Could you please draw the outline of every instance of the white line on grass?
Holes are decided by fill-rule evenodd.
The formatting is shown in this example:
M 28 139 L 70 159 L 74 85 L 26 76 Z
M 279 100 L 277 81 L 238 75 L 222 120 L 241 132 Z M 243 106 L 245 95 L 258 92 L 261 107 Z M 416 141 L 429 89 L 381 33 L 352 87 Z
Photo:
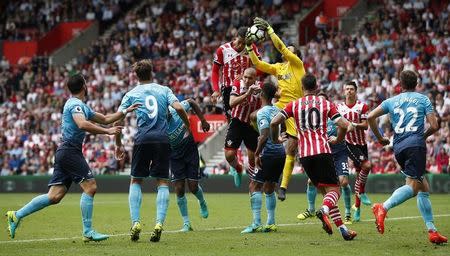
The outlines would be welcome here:
M 66 240 L 81 239 L 80 235 L 75 237 L 52 238 L 40 239 L 18 240 L 4 241 L 0 241 L 0 244 L 15 243 L 23 243 L 40 242 L 57 241 Z M 316 222 L 303 222 L 301 223 L 295 223 L 277 224 L 277 226 L 293 226 L 314 225 L 318 225 L 322 223 Z M 245 228 L 242 226 L 236 226 L 234 227 L 223 227 L 207 229 L 199 230 L 195 231 L 217 231 L 237 229 Z M 387 218 L 388 221 L 395 221 L 400 220 L 415 219 L 422 218 L 422 216 L 405 216 L 403 217 L 399 217 Z M 129 233 L 123 233 L 119 234 L 113 234 L 109 236 L 112 237 L 129 236 Z M 164 233 L 181 233 L 181 230 L 170 230 L 168 231 L 164 231 Z M 434 215 L 434 217 L 449 217 L 450 214 L 441 214 L 439 215 Z M 360 222 L 372 222 L 376 219 L 368 219 L 367 220 L 363 220 Z M 142 232 L 142 234 L 150 234 L 150 232 Z

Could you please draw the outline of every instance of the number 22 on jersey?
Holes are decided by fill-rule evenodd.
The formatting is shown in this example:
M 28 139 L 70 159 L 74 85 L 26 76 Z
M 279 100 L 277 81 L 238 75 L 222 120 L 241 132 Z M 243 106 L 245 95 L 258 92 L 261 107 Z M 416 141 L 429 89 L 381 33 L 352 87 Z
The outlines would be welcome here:
M 400 134 L 404 133 L 405 131 L 408 132 L 413 132 L 417 131 L 418 127 L 414 125 L 418 117 L 418 113 L 417 108 L 413 107 L 408 107 L 406 110 L 406 115 L 403 109 L 399 108 L 395 108 L 394 110 L 394 114 L 398 114 L 399 115 L 399 119 L 394 129 L 395 133 Z M 404 122 L 408 120 L 405 120 L 405 117 L 409 118 L 409 120 L 406 125 L 405 127 L 402 127 Z

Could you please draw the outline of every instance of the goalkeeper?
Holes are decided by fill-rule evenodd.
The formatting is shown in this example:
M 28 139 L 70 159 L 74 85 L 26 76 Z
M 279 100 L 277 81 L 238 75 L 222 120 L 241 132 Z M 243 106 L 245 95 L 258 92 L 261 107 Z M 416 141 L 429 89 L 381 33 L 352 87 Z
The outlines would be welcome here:
M 246 37 L 246 48 L 252 62 L 258 70 L 276 76 L 278 83 L 278 92 L 280 96 L 278 100 L 274 105 L 280 109 L 283 109 L 289 103 L 303 96 L 301 80 L 305 73 L 303 63 L 299 56 L 301 54 L 296 54 L 296 50 L 294 46 L 286 46 L 276 34 L 268 22 L 261 18 L 257 17 L 254 20 L 254 24 L 265 31 L 272 41 L 276 49 L 282 54 L 283 62 L 281 63 L 270 64 L 259 59 L 251 47 L 252 39 L 248 31 Z M 284 201 L 286 197 L 286 190 L 294 168 L 295 156 L 297 145 L 297 131 L 293 118 L 290 118 L 285 121 L 288 140 L 286 146 L 286 159 L 284 167 L 282 180 L 278 194 L 278 199 Z

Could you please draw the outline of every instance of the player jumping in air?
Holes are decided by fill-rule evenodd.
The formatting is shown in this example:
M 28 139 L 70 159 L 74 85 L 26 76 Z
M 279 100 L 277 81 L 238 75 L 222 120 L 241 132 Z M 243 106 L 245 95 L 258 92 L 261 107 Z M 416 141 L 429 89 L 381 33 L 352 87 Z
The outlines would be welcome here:
M 252 224 L 243 230 L 242 233 L 252 233 L 261 230 L 264 232 L 273 232 L 278 230 L 275 224 L 275 216 L 276 200 L 274 191 L 277 183 L 282 172 L 285 160 L 285 151 L 283 145 L 279 144 L 274 144 L 270 138 L 270 130 L 269 126 L 271 121 L 280 111 L 278 108 L 272 105 L 272 100 L 276 94 L 277 88 L 272 83 L 264 83 L 260 97 L 262 102 L 262 107 L 257 113 L 257 123 L 260 134 L 257 147 L 255 154 L 256 169 L 255 174 L 251 179 L 255 181 L 253 189 L 251 192 L 251 207 L 253 214 L 253 220 Z M 267 222 L 263 228 L 261 224 L 262 190 L 265 194 L 267 214 Z
M 289 102 L 296 100 L 303 96 L 301 79 L 305 73 L 305 70 L 299 53 L 294 46 L 286 46 L 276 34 L 268 22 L 261 18 L 254 18 L 254 24 L 266 31 L 273 43 L 276 49 L 282 54 L 283 62 L 281 63 L 270 64 L 260 60 L 253 50 L 254 48 L 249 46 L 251 42 L 249 36 L 246 37 L 246 48 L 249 53 L 250 59 L 258 70 L 273 75 L 277 77 L 278 85 L 280 96 L 275 106 L 282 110 Z M 286 131 L 288 138 L 286 146 L 286 159 L 283 171 L 283 176 L 279 191 L 278 192 L 278 197 L 281 201 L 285 201 L 287 187 L 293 171 L 297 146 L 297 131 L 293 118 L 286 119 Z
M 356 232 L 349 230 L 342 221 L 340 212 L 337 205 L 338 200 L 340 196 L 338 175 L 336 173 L 332 153 L 328 142 L 327 129 L 327 119 L 330 118 L 339 127 L 345 131 L 352 131 L 354 127 L 346 119 L 341 117 L 334 104 L 321 97 L 316 95 L 317 89 L 316 78 L 310 74 L 306 74 L 302 79 L 303 89 L 305 93 L 303 97 L 288 104 L 272 121 L 270 127 L 272 135 L 272 140 L 276 143 L 281 143 L 278 138 L 278 126 L 288 118 L 293 117 L 298 128 L 298 132 L 299 138 L 298 142 L 300 161 L 312 183 L 324 196 L 322 207 L 315 214 L 321 221 L 324 229 L 330 236 L 333 232 L 329 218 L 330 216 L 345 240 L 353 240 L 356 235 Z M 344 139 L 344 132 L 343 134 L 331 143 L 338 143 Z
M 426 160 L 427 151 L 425 142 L 426 138 L 438 131 L 439 127 L 437 119 L 430 101 L 426 96 L 415 92 L 415 88 L 417 85 L 417 76 L 413 71 L 407 70 L 401 72 L 400 79 L 403 92 L 396 96 L 386 100 L 369 114 L 368 121 L 371 129 L 378 140 L 383 145 L 389 145 L 389 139 L 381 135 L 377 126 L 376 119 L 385 114 L 389 114 L 394 134 L 394 139 L 393 146 L 396 159 L 402 169 L 402 173 L 406 176 L 406 181 L 405 185 L 395 190 L 389 199 L 382 203 L 375 203 L 372 209 L 375 216 L 375 221 L 378 232 L 383 234 L 385 226 L 384 221 L 389 210 L 401 204 L 411 198 L 417 195 L 417 205 L 421 213 L 429 234 L 429 241 L 436 244 L 447 243 L 447 237 L 440 235 L 435 227 L 434 223 L 431 203 L 429 197 L 429 185 L 425 176 Z M 426 131 L 425 129 L 425 117 L 430 126 Z
M 188 215 L 187 200 L 185 196 L 185 184 L 187 179 L 189 190 L 197 197 L 200 207 L 200 214 L 202 218 L 207 218 L 209 214 L 206 202 L 203 195 L 203 191 L 199 183 L 201 176 L 199 164 L 200 162 L 198 149 L 193 137 L 186 128 L 183 122 L 175 110 L 171 107 L 169 107 L 168 129 L 167 132 L 172 151 L 170 157 L 171 179 L 175 186 L 175 192 L 177 196 L 177 202 L 183 221 L 182 232 L 193 231 Z M 209 131 L 210 125 L 206 120 L 198 104 L 192 99 L 181 101 L 181 104 L 187 113 L 192 108 L 201 121 L 202 130 L 205 132 Z
M 242 79 L 235 80 L 230 96 L 231 118 L 228 128 L 225 141 L 225 157 L 230 166 L 230 172 L 232 172 L 234 177 L 235 186 L 240 187 L 243 168 L 243 164 L 239 162 L 237 155 L 237 151 L 243 141 L 247 149 L 248 161 L 247 175 L 252 176 L 255 170 L 254 153 L 257 147 L 258 133 L 250 124 L 250 114 L 260 108 L 261 102 L 259 97 L 259 93 L 261 90 L 261 83 L 256 80 L 256 70 L 253 68 L 247 68 L 244 72 Z
M 230 95 L 233 83 L 236 79 L 240 79 L 245 69 L 250 68 L 252 64 L 245 50 L 245 38 L 248 27 L 240 27 L 233 41 L 223 44 L 216 50 L 212 68 L 211 81 L 214 93 L 211 96 L 212 103 L 216 104 L 220 96 L 222 96 L 225 115 L 226 115 L 228 120 L 231 118 Z M 257 52 L 257 48 L 254 44 L 253 47 L 254 51 Z
M 134 139 L 133 153 L 131 164 L 131 179 L 129 191 L 129 205 L 132 224 L 131 233 L 131 241 L 137 241 L 142 228 L 140 222 L 140 212 L 142 197 L 142 188 L 143 179 L 150 176 L 157 179 L 156 224 L 150 238 L 150 242 L 158 242 L 160 239 L 169 201 L 169 169 L 170 147 L 167 132 L 168 123 L 167 120 L 168 106 L 173 107 L 183 122 L 186 128 L 190 133 L 190 126 L 187 114 L 183 107 L 173 93 L 169 88 L 152 82 L 152 65 L 150 60 L 141 60 L 133 65 L 133 69 L 137 76 L 139 81 L 138 85 L 130 91 L 125 94 L 119 108 L 120 111 L 135 103 L 142 104 L 136 111 L 138 129 Z M 120 134 L 116 136 L 116 158 L 121 159 L 124 154 Z
M 94 124 L 92 122 L 105 125 L 110 124 L 122 118 L 128 113 L 138 108 L 140 104 L 131 104 L 117 113 L 105 115 L 95 112 L 88 106 L 84 102 L 87 96 L 87 91 L 86 82 L 84 78 L 81 74 L 77 74 L 70 77 L 67 83 L 67 87 L 72 95 L 65 104 L 63 109 L 61 130 L 62 132 L 62 140 L 56 152 L 53 176 L 48 183 L 49 189 L 47 194 L 40 195 L 34 198 L 27 204 L 17 211 L 10 211 L 6 212 L 9 235 L 13 239 L 17 229 L 22 219 L 31 214 L 51 205 L 59 203 L 66 194 L 73 182 L 78 183 L 83 191 L 80 201 L 83 229 L 83 239 L 85 242 L 94 241 L 101 241 L 106 239 L 110 236 L 96 232 L 92 227 L 92 223 L 94 196 L 97 189 L 97 185 L 89 166 L 82 153 L 82 144 L 84 140 L 86 132 L 93 134 L 105 134 L 114 135 L 120 133 L 122 127 L 118 126 L 109 128 L 104 128 Z

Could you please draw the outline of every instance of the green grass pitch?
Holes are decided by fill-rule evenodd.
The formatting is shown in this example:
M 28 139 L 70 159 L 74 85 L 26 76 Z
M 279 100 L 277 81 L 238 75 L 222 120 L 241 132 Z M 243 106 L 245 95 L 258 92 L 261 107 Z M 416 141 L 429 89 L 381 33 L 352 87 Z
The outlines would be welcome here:
M 143 233 L 138 243 L 130 242 L 128 233 L 130 225 L 127 194 L 106 194 L 98 193 L 95 198 L 93 223 L 95 230 L 113 235 L 109 240 L 99 243 L 83 243 L 81 239 L 81 221 L 79 205 L 80 195 L 72 193 L 67 195 L 59 205 L 49 207 L 23 220 L 16 234 L 16 239 L 10 240 L 7 235 L 5 217 L 2 221 L 2 231 L 0 235 L 0 255 L 121 255 L 282 255 L 426 255 L 450 255 L 450 245 L 436 246 L 429 243 L 424 223 L 416 206 L 416 200 L 412 199 L 389 212 L 384 235 L 377 234 L 373 220 L 373 216 L 369 207 L 362 207 L 362 222 L 348 226 L 359 233 L 354 241 L 344 241 L 335 228 L 332 237 L 324 233 L 318 220 L 313 218 L 303 222 L 296 219 L 296 215 L 306 208 L 306 194 L 289 194 L 285 202 L 277 202 L 277 221 L 280 229 L 275 233 L 260 233 L 241 235 L 240 231 L 252 221 L 248 194 L 205 194 L 210 212 L 209 219 L 200 219 L 199 207 L 193 195 L 188 194 L 188 206 L 194 232 L 186 233 L 176 232 L 183 226 L 176 202 L 175 194 L 171 194 L 168 214 L 160 243 L 148 243 L 149 235 L 154 225 L 155 211 L 155 194 L 144 194 L 141 212 L 143 227 Z M 431 195 L 436 225 L 442 234 L 450 236 L 450 195 Z M 0 194 L 0 209 L 2 213 L 9 209 L 17 209 L 33 198 L 34 194 Z M 389 195 L 384 194 L 374 194 L 370 196 L 373 202 L 385 200 Z M 262 221 L 266 219 L 264 198 L 263 200 Z M 339 208 L 343 211 L 342 197 Z M 318 197 L 317 204 L 322 201 Z

